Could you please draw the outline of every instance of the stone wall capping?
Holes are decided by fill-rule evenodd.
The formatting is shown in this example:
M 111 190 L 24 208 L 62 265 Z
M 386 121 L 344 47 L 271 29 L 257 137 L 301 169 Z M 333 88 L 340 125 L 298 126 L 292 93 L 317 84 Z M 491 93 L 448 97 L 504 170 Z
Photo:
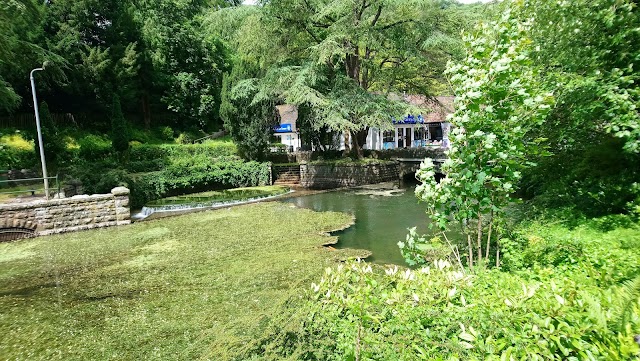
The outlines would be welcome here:
M 116 187 L 111 190 L 111 194 L 115 195 L 116 196 L 121 196 L 128 195 L 130 194 L 130 190 L 128 188 L 119 186 L 121 187 Z

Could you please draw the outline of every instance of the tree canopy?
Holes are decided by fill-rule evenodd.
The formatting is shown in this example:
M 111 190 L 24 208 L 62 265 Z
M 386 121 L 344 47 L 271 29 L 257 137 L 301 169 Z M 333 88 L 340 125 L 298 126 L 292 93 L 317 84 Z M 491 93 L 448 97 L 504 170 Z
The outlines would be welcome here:
M 369 127 L 388 128 L 391 116 L 399 116 L 410 109 L 406 104 L 391 100 L 388 94 L 408 92 L 416 94 L 432 95 L 447 91 L 443 74 L 446 62 L 460 53 L 461 45 L 458 30 L 467 25 L 454 2 L 434 1 L 391 1 L 387 0 L 363 1 L 308 1 L 278 0 L 265 2 L 261 8 L 224 10 L 211 14 L 208 19 L 211 31 L 227 39 L 237 49 L 238 59 L 255 64 L 260 70 L 256 76 L 237 83 L 233 91 L 244 96 L 252 94 L 254 104 L 268 100 L 278 103 L 288 103 L 308 108 L 309 123 L 316 129 L 324 127 L 351 134 L 355 151 L 359 156 Z M 222 16 L 230 19 L 237 32 L 231 32 L 222 25 Z
M 48 60 L 54 66 L 39 75 L 43 81 L 39 82 L 40 96 L 48 99 L 53 111 L 90 113 L 108 124 L 107 117 L 102 116 L 109 108 L 114 94 L 120 96 L 124 112 L 138 115 L 148 127 L 151 123 L 151 114 L 174 114 L 178 125 L 185 127 L 214 128 L 221 126 L 218 114 L 222 76 L 229 68 L 228 52 L 218 39 L 208 36 L 201 30 L 203 14 L 210 9 L 217 9 L 240 4 L 236 1 L 187 0 L 141 0 L 131 1 L 60 0 L 43 2 L 32 0 L 11 0 L 0 7 L 0 88 L 1 96 L 0 112 L 23 111 L 29 109 L 28 71 Z

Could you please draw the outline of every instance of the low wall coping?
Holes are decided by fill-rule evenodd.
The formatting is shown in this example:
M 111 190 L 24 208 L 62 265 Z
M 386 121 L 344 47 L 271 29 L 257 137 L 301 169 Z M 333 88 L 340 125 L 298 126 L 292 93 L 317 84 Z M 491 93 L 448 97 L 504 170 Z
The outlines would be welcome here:
M 116 187 L 111 192 L 111 194 L 78 195 L 67 198 L 55 199 L 46 200 L 42 199 L 24 203 L 16 203 L 0 204 L 0 212 L 5 211 L 11 211 L 45 207 L 52 206 L 65 205 L 98 201 L 102 201 L 111 199 L 115 196 L 122 196 L 127 195 L 130 193 L 129 189 L 122 187 Z

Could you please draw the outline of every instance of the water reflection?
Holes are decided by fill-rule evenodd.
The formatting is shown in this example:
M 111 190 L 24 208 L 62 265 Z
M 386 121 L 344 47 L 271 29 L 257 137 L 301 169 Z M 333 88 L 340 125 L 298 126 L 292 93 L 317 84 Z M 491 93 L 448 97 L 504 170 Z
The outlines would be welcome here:
M 364 191 L 360 190 L 337 191 L 287 199 L 282 201 L 292 203 L 297 206 L 318 211 L 333 211 L 350 213 L 355 216 L 356 222 L 354 226 L 335 234 L 339 236 L 338 248 L 358 248 L 370 250 L 373 255 L 367 260 L 384 264 L 389 263 L 406 265 L 397 246 L 398 241 L 404 240 L 409 228 L 417 226 L 418 233 L 425 233 L 428 228 L 428 220 L 425 213 L 425 204 L 419 204 L 414 194 L 415 185 L 392 192 L 381 190 Z

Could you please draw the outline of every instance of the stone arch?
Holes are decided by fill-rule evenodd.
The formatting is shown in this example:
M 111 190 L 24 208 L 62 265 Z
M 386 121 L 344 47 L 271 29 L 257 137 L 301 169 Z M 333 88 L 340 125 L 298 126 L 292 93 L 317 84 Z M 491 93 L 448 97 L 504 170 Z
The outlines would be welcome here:
M 33 222 L 28 220 L 13 218 L 5 218 L 0 220 L 0 242 L 4 242 L 17 240 L 27 238 L 33 237 L 37 235 L 36 231 L 37 225 Z

